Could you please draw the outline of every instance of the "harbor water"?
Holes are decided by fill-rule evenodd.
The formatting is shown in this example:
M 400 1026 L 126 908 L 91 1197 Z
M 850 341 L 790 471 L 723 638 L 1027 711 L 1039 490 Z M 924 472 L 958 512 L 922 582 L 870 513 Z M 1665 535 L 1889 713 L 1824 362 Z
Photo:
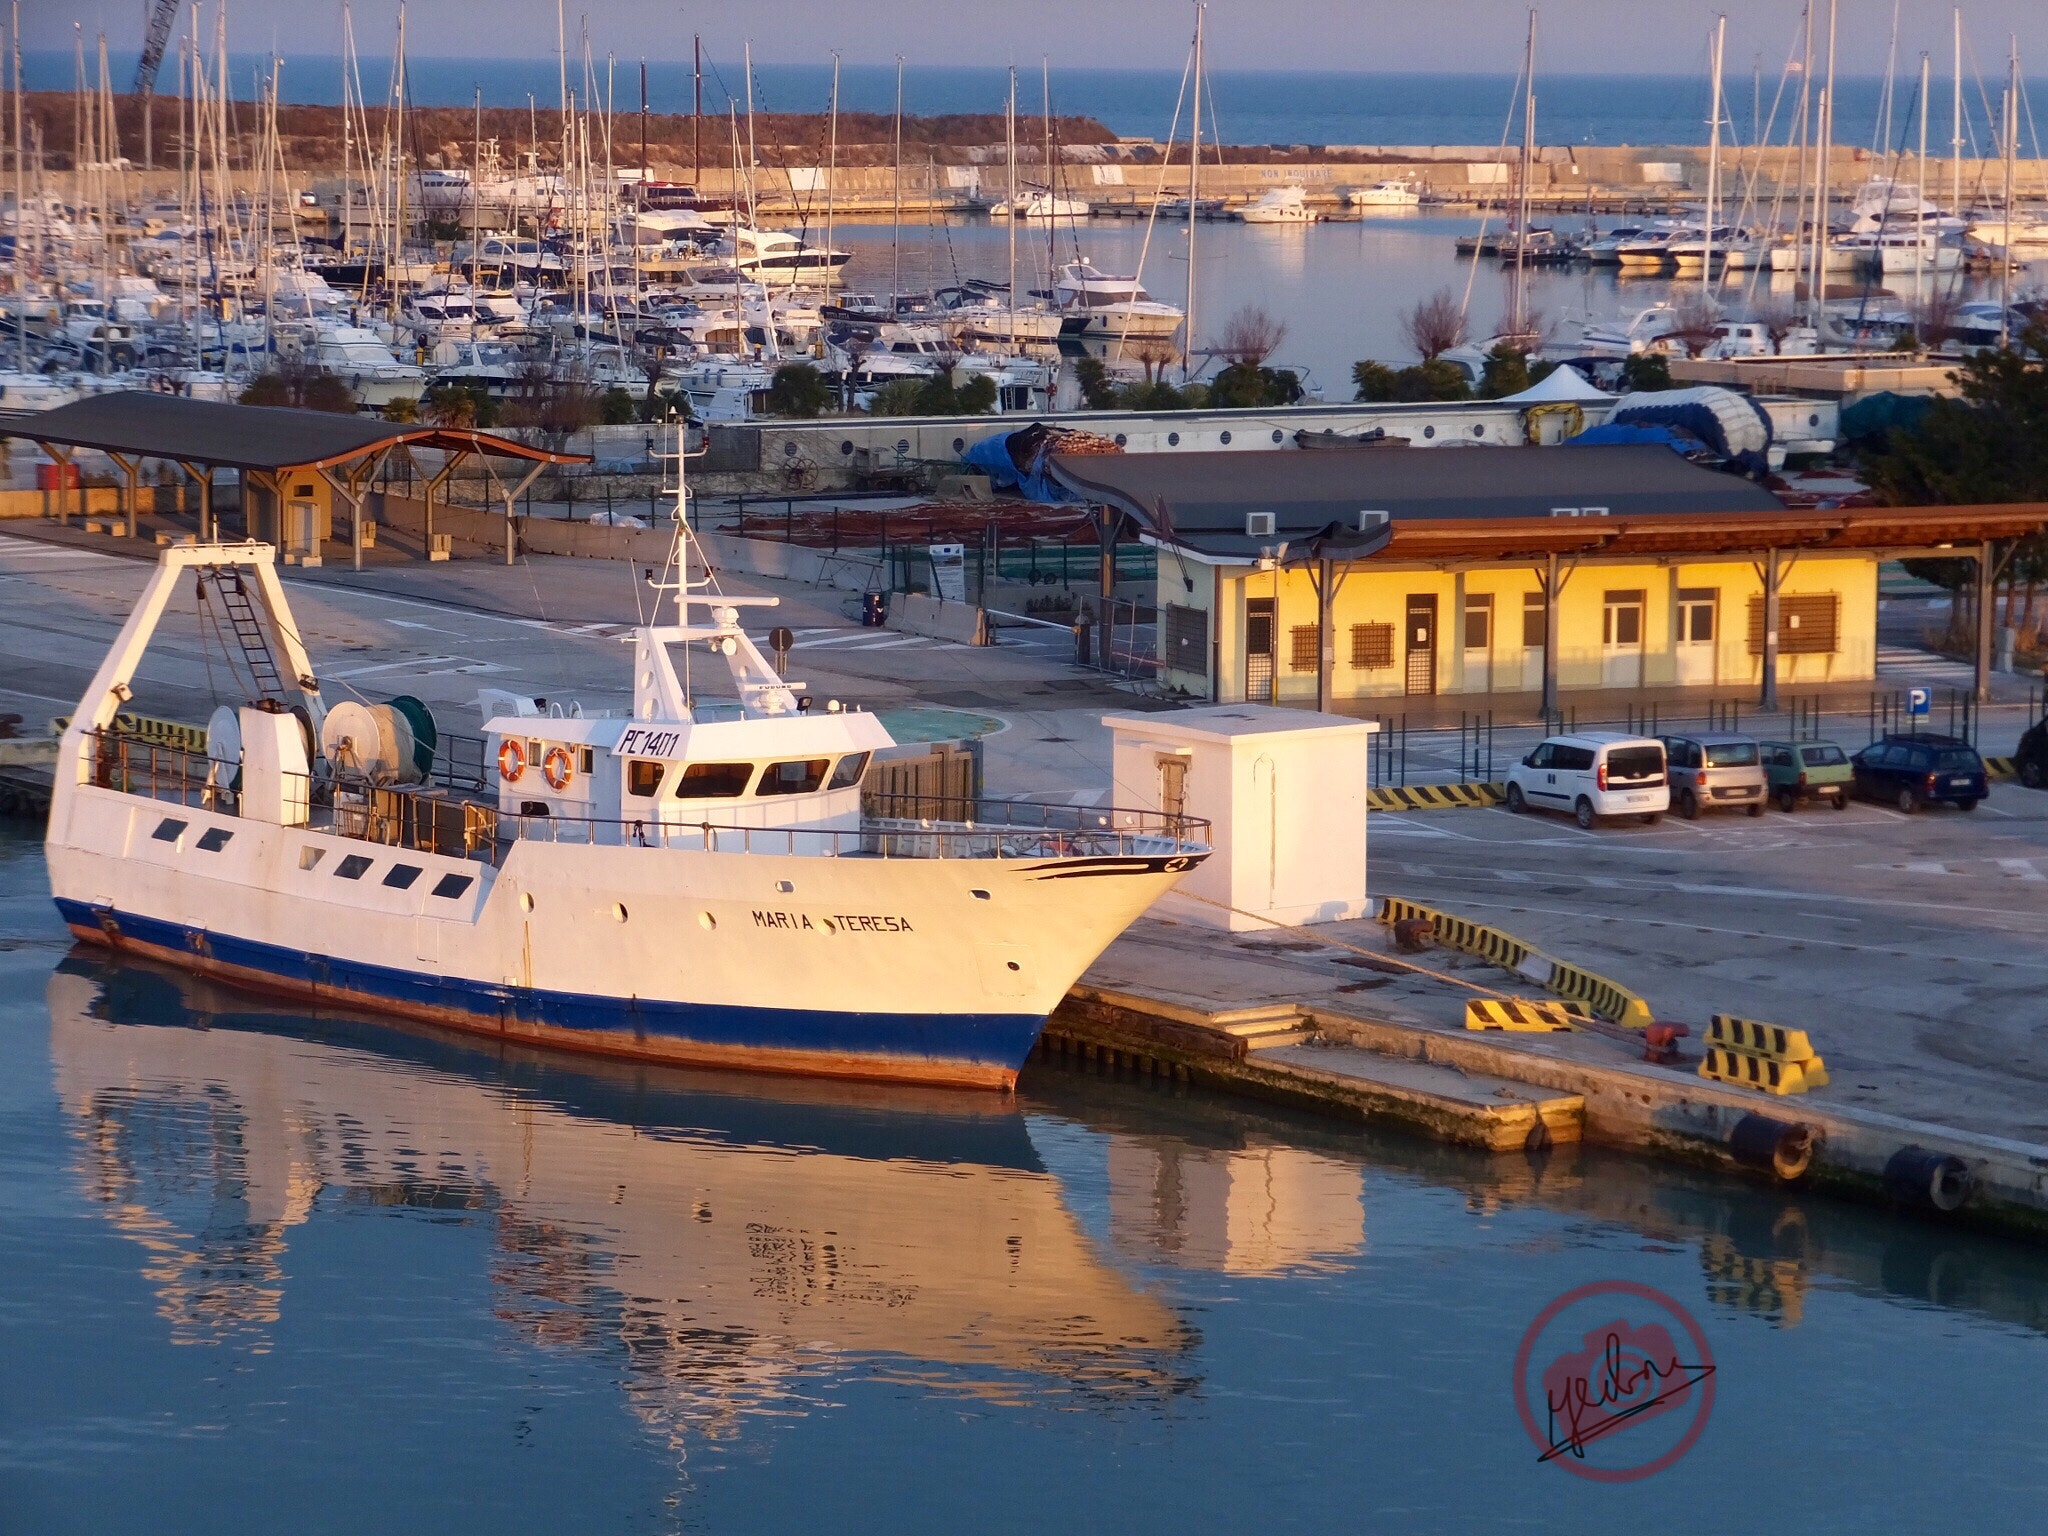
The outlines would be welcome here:
M 1368 357 L 1400 367 L 1416 360 L 1401 317 L 1419 301 L 1446 288 L 1465 306 L 1471 338 L 1480 342 L 1504 328 L 1511 314 L 1511 266 L 1495 258 L 1460 259 L 1455 238 L 1481 229 L 1479 216 L 1394 215 L 1308 225 L 1197 224 L 1195 231 L 1198 289 L 1193 328 L 1198 357 L 1220 337 L 1233 313 L 1255 305 L 1286 326 L 1286 338 L 1268 365 L 1303 371 L 1331 402 L 1352 399 L 1352 365 Z M 916 219 L 898 229 L 889 222 L 838 223 L 832 244 L 853 254 L 845 273 L 848 288 L 888 293 L 899 272 L 904 290 L 941 288 L 971 277 L 1007 282 L 1010 233 L 1002 223 L 979 218 Z M 1049 268 L 1083 255 L 1105 272 L 1141 271 L 1150 294 L 1179 305 L 1187 296 L 1188 225 L 1140 220 L 1096 217 L 1077 223 L 1038 224 L 1017 229 L 1018 287 L 1044 289 Z M 1524 275 L 1527 315 L 1554 343 L 1568 350 L 1586 323 L 1624 318 L 1702 287 L 1702 278 L 1577 265 L 1529 268 Z M 1758 307 L 1794 305 L 1795 275 L 1752 269 L 1717 275 L 1709 291 L 1721 312 L 1737 318 Z M 1913 274 L 1893 273 L 1868 288 L 1872 312 L 1913 304 Z M 1965 299 L 1998 297 L 1997 273 L 1946 273 L 1940 287 Z M 2014 295 L 2032 292 L 2048 273 L 2048 261 L 2018 267 Z M 1568 215 L 1539 219 L 1565 235 L 1585 229 L 1585 219 Z M 1830 276 L 1831 291 L 1862 291 L 1863 276 L 1846 272 Z M 1498 214 L 1485 227 L 1499 234 Z
M 48 905 L 40 846 L 17 831 L 0 835 L 0 1192 L 0 1529 L 23 1532 L 1012 1530 L 1556 1530 L 1647 1525 L 1672 1532 L 2037 1530 L 2048 1516 L 2038 1449 L 2048 1435 L 2048 1259 L 2031 1249 L 1576 1148 L 1498 1159 L 1397 1140 L 1155 1083 L 1033 1065 L 1015 1099 L 684 1074 L 505 1051 L 359 1017 L 308 1013 L 74 947 Z M 1716 1365 L 1714 1407 L 1690 1453 L 1656 1475 L 1609 1486 L 1540 1459 L 1513 1402 L 1517 1347 L 1548 1304 L 1578 1286 L 1615 1281 L 1655 1288 L 1695 1321 Z

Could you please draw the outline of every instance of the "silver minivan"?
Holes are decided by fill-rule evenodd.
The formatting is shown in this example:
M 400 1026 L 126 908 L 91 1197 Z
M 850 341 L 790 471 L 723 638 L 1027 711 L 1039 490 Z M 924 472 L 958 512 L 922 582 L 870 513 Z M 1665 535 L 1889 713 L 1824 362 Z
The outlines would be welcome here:
M 1758 739 L 1740 734 L 1715 732 L 1661 737 L 1667 751 L 1672 808 L 1687 819 L 1695 819 L 1703 809 L 1743 809 L 1753 817 L 1762 815 L 1767 804 L 1768 786 Z

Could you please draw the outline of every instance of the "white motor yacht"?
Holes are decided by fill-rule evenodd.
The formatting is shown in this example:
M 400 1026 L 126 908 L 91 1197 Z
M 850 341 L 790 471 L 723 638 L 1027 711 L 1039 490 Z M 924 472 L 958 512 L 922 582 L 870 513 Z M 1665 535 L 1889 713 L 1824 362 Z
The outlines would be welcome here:
M 729 231 L 734 247 L 733 264 L 742 276 L 753 280 L 785 283 L 801 277 L 814 282 L 830 282 L 850 259 L 849 252 L 810 245 L 796 235 L 781 231 L 767 231 L 736 224 Z
M 279 332 L 281 347 L 295 341 L 302 357 L 344 381 L 355 395 L 360 406 L 377 411 L 397 399 L 419 399 L 426 387 L 425 369 L 397 358 L 386 341 L 370 328 L 317 318 L 295 333 Z
M 1053 304 L 1067 317 L 1063 334 L 1141 339 L 1171 337 L 1186 319 L 1181 308 L 1153 299 L 1134 275 L 1104 274 L 1083 258 L 1059 267 L 1052 293 Z
M 1582 333 L 1581 350 L 1590 356 L 1625 357 L 1638 353 L 1668 350 L 1671 336 L 1679 327 L 1678 317 L 1669 305 L 1661 303 L 1647 307 L 1626 318 L 1586 323 Z
M 2048 220 L 2022 213 L 2004 218 L 1995 217 L 1973 222 L 1968 226 L 1967 236 L 1969 240 L 1994 252 L 2003 252 L 2009 245 L 2016 253 L 2025 250 L 2039 251 L 2048 247 Z
M 1272 189 L 1241 209 L 1238 216 L 1242 222 L 1255 225 L 1306 224 L 1316 222 L 1318 216 L 1307 204 L 1302 187 L 1290 185 Z
M 1421 205 L 1420 193 L 1405 179 L 1380 180 L 1367 188 L 1350 190 L 1346 195 L 1346 202 L 1353 207 L 1376 210 L 1415 208 Z
M 1024 194 L 997 203 L 991 210 L 994 216 L 1030 220 L 1079 219 L 1088 217 L 1092 209 L 1086 201 L 1058 195 L 1044 189 L 1032 189 Z

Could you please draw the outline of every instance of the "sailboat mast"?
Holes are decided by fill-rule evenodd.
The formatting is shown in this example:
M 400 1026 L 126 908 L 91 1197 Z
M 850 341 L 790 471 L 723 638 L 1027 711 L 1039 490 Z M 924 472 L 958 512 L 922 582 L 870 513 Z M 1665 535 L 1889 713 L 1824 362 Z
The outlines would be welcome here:
M 1704 290 L 1711 292 L 1715 229 L 1718 221 L 1720 193 L 1720 158 L 1723 74 L 1726 15 L 1717 16 L 1712 53 L 1710 152 L 1709 156 L 1706 227 L 1703 253 L 1702 284 Z
M 1825 297 L 1825 278 L 1830 208 L 1830 171 L 1838 9 L 1838 0 L 1829 0 L 1825 82 L 1819 94 L 1817 124 L 1816 177 L 1813 234 L 1813 268 L 1812 299 L 1817 325 Z
M 1961 205 L 1960 194 L 1962 138 L 1961 54 L 1960 6 L 1952 11 L 1952 126 L 1951 151 L 1951 215 L 1959 213 Z
M 1016 102 L 1017 80 L 1016 69 L 1013 63 L 1009 70 L 1009 90 L 1006 108 L 1006 140 L 1007 168 L 1005 185 L 1006 195 L 1011 201 L 1011 216 L 1006 220 L 1008 240 L 1008 277 L 1007 302 L 1009 313 L 1011 349 L 1014 353 L 1017 345 L 1017 304 L 1016 229 L 1015 204 L 1017 175 L 1016 148 Z
M 1928 247 L 1929 235 L 1926 207 L 1928 117 L 1931 58 L 1924 50 L 1921 57 L 1921 74 L 1919 90 L 1918 206 L 1916 210 L 1915 283 L 1915 299 L 1916 311 L 1924 304 L 1926 268 L 1931 254 Z
M 1187 285 L 1183 339 L 1182 371 L 1184 379 L 1192 377 L 1191 361 L 1197 311 L 1197 246 L 1196 231 L 1200 156 L 1205 4 L 1197 3 L 1195 10 L 1195 30 L 1193 48 L 1193 106 L 1189 179 Z
M 2004 223 L 2001 256 L 2001 291 L 2000 346 L 2003 350 L 2010 346 L 2013 261 L 2013 244 L 2018 225 L 2013 199 L 2018 113 L 2018 83 L 2017 44 L 2015 35 L 2011 42 L 2008 83 L 2005 97 L 2002 130 L 2004 139 L 2003 194 L 2002 199 Z
M 1530 11 L 1525 59 L 1524 129 L 1518 180 L 1515 261 L 1512 286 L 1511 333 L 1517 340 L 1524 334 L 1526 315 L 1525 279 L 1536 100 L 1533 73 L 1538 13 L 1533 7 Z
M 890 300 L 892 316 L 897 297 L 901 292 L 902 145 L 903 58 L 899 53 L 896 57 L 896 76 L 893 137 L 894 145 L 892 192 L 892 284 Z
M 22 54 L 20 41 L 19 0 L 13 0 L 9 38 L 11 54 L 13 101 L 13 134 L 17 227 L 14 253 L 15 267 L 15 289 L 18 303 L 16 321 L 18 368 L 24 373 L 28 371 L 27 314 L 27 270 L 24 253 L 28 242 L 28 230 L 23 218 L 26 208 L 25 149 L 22 87 L 23 83 Z
M 836 218 L 836 176 L 837 142 L 840 84 L 840 55 L 835 51 L 833 57 L 833 72 L 831 92 L 828 161 L 827 171 L 825 244 L 827 253 L 827 277 L 831 274 L 829 253 L 834 249 L 834 234 Z

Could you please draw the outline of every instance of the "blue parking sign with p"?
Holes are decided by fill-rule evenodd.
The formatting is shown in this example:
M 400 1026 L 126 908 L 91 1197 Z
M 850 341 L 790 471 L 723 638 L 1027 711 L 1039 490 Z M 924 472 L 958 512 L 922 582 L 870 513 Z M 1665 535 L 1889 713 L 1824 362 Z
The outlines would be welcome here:
M 1927 716 L 1931 710 L 1932 689 L 1924 687 L 1912 687 L 1907 692 L 1907 713 L 1912 716 Z

